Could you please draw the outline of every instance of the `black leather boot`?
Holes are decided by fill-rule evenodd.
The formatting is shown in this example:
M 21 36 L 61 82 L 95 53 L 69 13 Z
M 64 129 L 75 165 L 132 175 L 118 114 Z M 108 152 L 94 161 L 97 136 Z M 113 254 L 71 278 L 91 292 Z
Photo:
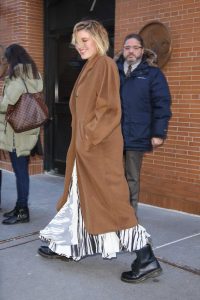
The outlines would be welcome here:
M 27 208 L 18 208 L 13 215 L 2 221 L 2 224 L 8 225 L 12 225 L 18 223 L 25 223 L 29 222 L 29 209 Z
M 48 246 L 40 246 L 42 247 L 38 248 L 38 254 L 39 254 L 44 257 L 50 259 L 59 259 L 67 261 L 70 261 L 71 259 L 64 256 L 59 255 L 51 250 Z
M 17 206 L 17 204 L 14 209 L 10 211 L 3 214 L 3 217 L 7 217 L 6 218 L 15 216 L 18 212 L 18 208 L 19 209 Z
M 123 272 L 121 276 L 121 280 L 130 283 L 138 283 L 147 279 L 151 277 L 151 278 L 159 276 L 162 271 L 162 269 L 158 261 L 154 255 L 154 254 L 150 245 L 146 245 L 146 246 L 139 250 L 135 251 L 137 256 L 136 261 L 135 259 L 131 266 L 132 270 L 127 272 Z

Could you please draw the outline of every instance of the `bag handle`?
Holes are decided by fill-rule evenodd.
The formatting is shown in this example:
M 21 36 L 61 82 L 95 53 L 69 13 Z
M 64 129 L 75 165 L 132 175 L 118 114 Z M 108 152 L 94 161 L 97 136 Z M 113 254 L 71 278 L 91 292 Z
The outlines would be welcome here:
M 22 78 L 21 78 L 25 86 L 27 94 L 28 93 L 29 93 L 27 86 L 24 79 Z M 4 83 L 2 94 L 2 96 L 4 96 L 5 90 L 5 85 Z
M 2 92 L 2 96 L 4 96 L 5 90 L 5 83 L 4 83 Z
M 27 94 L 28 93 L 29 93 L 27 86 L 24 79 L 22 78 L 21 78 L 25 86 Z
M 27 94 L 28 93 L 29 93 L 27 86 L 24 79 L 21 77 L 22 80 L 25 86 Z M 41 75 L 39 73 L 39 75 L 41 79 Z

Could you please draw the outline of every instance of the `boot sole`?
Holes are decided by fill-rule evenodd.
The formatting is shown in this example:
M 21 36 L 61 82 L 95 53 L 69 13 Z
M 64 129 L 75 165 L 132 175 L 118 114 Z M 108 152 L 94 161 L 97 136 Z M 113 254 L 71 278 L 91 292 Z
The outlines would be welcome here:
M 65 261 L 70 261 L 72 260 L 64 256 L 58 255 L 51 255 L 53 256 L 49 255 L 45 254 L 46 253 L 40 252 L 39 250 L 37 251 L 39 255 L 48 259 L 59 259 Z
M 16 215 L 7 215 L 3 214 L 3 217 L 6 218 L 14 217 Z
M 130 279 L 131 280 L 121 277 L 121 280 L 128 283 L 139 283 L 146 280 L 150 278 L 154 278 L 160 276 L 162 272 L 162 269 L 158 269 L 156 270 L 151 272 L 140 278 L 132 280 Z
M 21 220 L 19 221 L 17 221 L 13 223 L 4 223 L 4 221 L 2 221 L 2 224 L 7 225 L 13 225 L 21 223 L 27 223 L 31 220 L 22 220 L 24 221 Z

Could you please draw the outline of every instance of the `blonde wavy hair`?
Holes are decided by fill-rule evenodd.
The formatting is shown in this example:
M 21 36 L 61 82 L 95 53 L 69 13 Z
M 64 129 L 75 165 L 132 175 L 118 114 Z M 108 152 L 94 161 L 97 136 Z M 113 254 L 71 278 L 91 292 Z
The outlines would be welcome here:
M 91 35 L 96 44 L 97 50 L 100 55 L 105 55 L 107 52 L 109 48 L 109 43 L 108 34 L 106 30 L 102 24 L 95 20 L 85 20 L 87 21 L 83 21 L 79 22 L 74 26 L 72 35 L 72 39 L 71 43 L 75 46 L 77 42 L 77 34 L 80 30 L 84 30 L 88 31 Z

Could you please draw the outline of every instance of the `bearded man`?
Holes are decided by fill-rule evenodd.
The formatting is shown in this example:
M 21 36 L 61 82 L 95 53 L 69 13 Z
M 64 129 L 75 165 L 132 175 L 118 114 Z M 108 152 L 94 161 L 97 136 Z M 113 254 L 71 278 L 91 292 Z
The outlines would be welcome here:
M 124 150 L 125 172 L 130 191 L 130 201 L 135 210 L 137 215 L 138 200 L 140 179 L 140 172 L 143 158 L 145 151 L 150 151 L 154 148 L 162 145 L 167 135 L 168 123 L 171 116 L 171 112 L 170 108 L 171 100 L 168 84 L 164 75 L 158 67 L 153 64 L 151 58 L 149 61 L 149 52 L 152 58 L 153 51 L 144 50 L 144 43 L 141 36 L 133 33 L 126 36 L 123 45 L 123 51 L 116 61 L 118 68 L 121 82 L 120 89 L 122 112 L 122 130 L 124 141 Z

